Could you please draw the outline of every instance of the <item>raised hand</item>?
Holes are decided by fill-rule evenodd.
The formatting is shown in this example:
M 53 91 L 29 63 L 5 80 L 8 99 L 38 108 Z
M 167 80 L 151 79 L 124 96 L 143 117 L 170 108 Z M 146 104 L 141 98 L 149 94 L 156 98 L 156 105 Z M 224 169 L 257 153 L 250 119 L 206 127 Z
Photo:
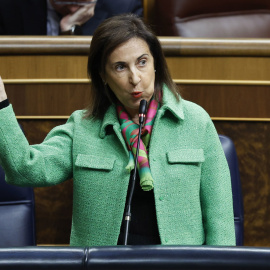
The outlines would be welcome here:
M 4 84 L 0 75 L 0 102 L 6 99 L 7 99 L 7 93 L 6 95 Z
M 94 3 L 92 3 L 88 5 L 85 5 L 79 8 L 74 12 L 67 15 L 63 17 L 60 23 L 61 32 L 69 30 L 73 25 L 80 25 L 80 26 L 86 22 L 91 18 L 94 16 L 95 5 L 97 5 Z

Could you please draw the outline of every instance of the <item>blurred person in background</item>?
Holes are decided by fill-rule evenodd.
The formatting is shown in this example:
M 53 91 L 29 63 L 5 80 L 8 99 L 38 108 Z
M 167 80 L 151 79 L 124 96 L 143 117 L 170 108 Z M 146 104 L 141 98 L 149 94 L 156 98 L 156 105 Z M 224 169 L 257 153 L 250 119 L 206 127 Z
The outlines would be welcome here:
M 124 13 L 133 13 L 141 17 L 143 13 L 142 2 L 141 0 L 70 0 L 72 1 L 64 0 L 0 0 L 0 35 L 50 35 L 54 36 L 61 35 L 92 35 L 99 24 L 104 20 L 112 16 Z

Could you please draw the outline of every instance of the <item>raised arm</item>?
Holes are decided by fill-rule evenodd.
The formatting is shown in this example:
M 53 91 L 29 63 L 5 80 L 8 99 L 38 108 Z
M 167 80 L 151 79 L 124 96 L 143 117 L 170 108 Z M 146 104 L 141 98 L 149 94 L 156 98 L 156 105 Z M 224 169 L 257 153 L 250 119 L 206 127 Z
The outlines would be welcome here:
M 72 145 L 74 121 L 72 117 L 69 120 L 65 125 L 59 126 L 52 130 L 43 143 L 36 145 L 29 145 L 27 140 L 18 124 L 15 114 L 11 105 L 6 104 L 7 97 L 2 79 L 0 77 L 0 160 L 0 164 L 4 169 L 6 176 L 6 181 L 9 183 L 21 186 L 48 186 L 56 184 L 71 178 L 72 176 Z

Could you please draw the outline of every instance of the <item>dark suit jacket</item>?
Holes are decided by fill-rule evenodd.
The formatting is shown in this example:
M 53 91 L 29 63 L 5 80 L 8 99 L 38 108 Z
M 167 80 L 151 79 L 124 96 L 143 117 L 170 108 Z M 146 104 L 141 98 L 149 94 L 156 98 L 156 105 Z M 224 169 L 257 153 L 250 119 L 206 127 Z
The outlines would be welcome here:
M 47 5 L 46 0 L 0 0 L 0 35 L 47 35 Z M 92 35 L 97 26 L 105 19 L 118 14 L 125 13 L 134 13 L 140 16 L 143 14 L 142 1 L 140 0 L 98 0 L 95 10 L 95 15 L 87 22 L 82 26 L 83 35 Z

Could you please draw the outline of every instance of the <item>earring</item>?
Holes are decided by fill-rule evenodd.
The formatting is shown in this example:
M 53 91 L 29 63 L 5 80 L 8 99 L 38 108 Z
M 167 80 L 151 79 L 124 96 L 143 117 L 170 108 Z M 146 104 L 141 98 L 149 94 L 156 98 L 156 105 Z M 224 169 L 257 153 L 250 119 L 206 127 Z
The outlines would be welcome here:
M 156 72 L 156 70 L 153 71 Z

